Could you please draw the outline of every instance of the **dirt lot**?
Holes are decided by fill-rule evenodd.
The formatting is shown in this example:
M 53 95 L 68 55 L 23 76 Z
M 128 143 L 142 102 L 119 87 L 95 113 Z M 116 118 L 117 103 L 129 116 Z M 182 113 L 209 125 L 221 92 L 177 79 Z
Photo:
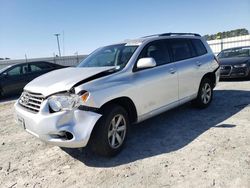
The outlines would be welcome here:
M 233 187 L 250 187 L 250 81 L 242 81 L 240 82 L 222 82 L 217 87 L 212 105 L 208 109 L 202 110 L 194 109 L 188 104 L 163 114 L 133 127 L 124 151 L 119 155 L 112 159 L 101 158 L 92 154 L 88 149 L 79 150 L 75 149 L 61 149 L 57 147 L 44 144 L 15 125 L 13 118 L 13 100 L 0 103 L 0 187 L 119 187 Z

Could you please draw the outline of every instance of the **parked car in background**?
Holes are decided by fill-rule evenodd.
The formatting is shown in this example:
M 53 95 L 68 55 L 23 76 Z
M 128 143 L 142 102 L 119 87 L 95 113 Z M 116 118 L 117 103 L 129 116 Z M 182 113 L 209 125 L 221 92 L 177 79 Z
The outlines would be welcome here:
M 220 77 L 223 78 L 235 78 L 246 77 L 250 78 L 250 46 L 245 46 L 243 47 L 239 47 L 226 49 L 221 51 L 218 55 L 218 59 L 220 64 Z
M 216 58 L 204 38 L 197 34 L 185 33 L 166 33 L 124 42 L 100 48 L 94 52 L 81 62 L 79 66 L 51 72 L 35 79 L 26 86 L 21 96 L 15 104 L 16 121 L 28 132 L 46 142 L 62 147 L 76 148 L 84 147 L 89 143 L 91 147 L 96 153 L 107 156 L 114 156 L 121 150 L 127 137 L 128 129 L 131 124 L 140 122 L 184 103 L 192 101 L 194 105 L 200 108 L 207 108 L 213 99 L 213 90 L 219 79 L 219 65 Z
M 58 69 L 64 68 L 64 66 L 47 62 L 41 61 L 39 62 L 33 62 L 11 65 L 0 70 L 0 96 L 5 96 L 17 94 L 21 93 L 25 85 L 32 80 L 37 77 L 48 72 Z

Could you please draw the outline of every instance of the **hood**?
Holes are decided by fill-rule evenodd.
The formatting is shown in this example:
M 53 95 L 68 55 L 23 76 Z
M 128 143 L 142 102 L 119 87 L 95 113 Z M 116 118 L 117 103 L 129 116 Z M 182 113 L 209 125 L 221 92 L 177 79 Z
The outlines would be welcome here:
M 89 78 L 90 77 L 102 72 L 112 69 L 114 67 L 94 67 L 80 68 L 76 68 L 70 67 L 72 68 L 68 68 L 56 70 L 48 73 L 36 78 L 27 84 L 24 89 L 25 90 L 35 93 L 40 93 L 44 95 L 45 97 L 58 92 L 70 90 L 75 84 Z
M 250 57 L 233 57 L 231 58 L 220 58 L 219 61 L 220 65 L 232 65 L 246 63 L 249 59 L 250 61 Z

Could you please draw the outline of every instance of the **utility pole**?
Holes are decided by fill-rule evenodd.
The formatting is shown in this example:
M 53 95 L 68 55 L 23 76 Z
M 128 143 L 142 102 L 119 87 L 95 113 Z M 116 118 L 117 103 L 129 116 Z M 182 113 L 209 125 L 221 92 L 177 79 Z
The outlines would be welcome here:
M 61 58 L 61 54 L 59 40 L 59 35 L 61 34 L 54 34 L 57 38 L 57 42 L 58 46 L 59 55 Z
M 63 56 L 65 56 L 65 48 L 64 35 L 64 29 L 63 31 Z
M 28 62 L 26 53 L 25 56 L 26 64 Z

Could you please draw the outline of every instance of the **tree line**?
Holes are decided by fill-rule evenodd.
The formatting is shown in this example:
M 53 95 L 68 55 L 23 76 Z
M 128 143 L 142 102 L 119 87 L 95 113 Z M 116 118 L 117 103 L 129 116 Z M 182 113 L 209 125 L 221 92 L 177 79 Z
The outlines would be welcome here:
M 211 40 L 220 39 L 239 36 L 245 35 L 249 35 L 249 31 L 247 29 L 243 28 L 241 29 L 237 29 L 229 31 L 219 32 L 215 34 L 207 35 L 209 34 L 203 36 L 207 39 L 205 40 Z

